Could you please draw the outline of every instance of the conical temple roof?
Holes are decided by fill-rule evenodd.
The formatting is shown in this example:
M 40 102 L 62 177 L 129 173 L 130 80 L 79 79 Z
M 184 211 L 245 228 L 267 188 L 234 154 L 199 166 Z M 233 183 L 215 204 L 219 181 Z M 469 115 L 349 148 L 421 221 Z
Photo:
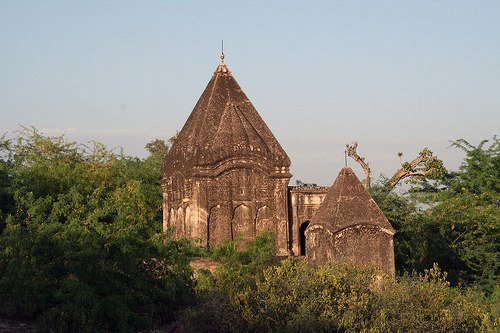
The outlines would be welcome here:
M 341 170 L 338 176 L 329 190 L 323 202 L 314 217 L 312 218 L 310 227 L 315 224 L 320 224 L 325 226 L 333 233 L 351 226 L 360 225 L 373 225 L 381 227 L 390 233 L 394 233 L 394 230 L 381 210 L 359 180 L 351 168 L 346 167 Z
M 290 166 L 289 158 L 241 88 L 226 65 L 222 61 L 218 66 L 207 86 L 198 101 L 168 154 L 164 162 L 163 171 L 170 174 L 177 170 L 195 167 L 210 167 L 229 158 L 254 157 L 266 165 L 281 168 Z

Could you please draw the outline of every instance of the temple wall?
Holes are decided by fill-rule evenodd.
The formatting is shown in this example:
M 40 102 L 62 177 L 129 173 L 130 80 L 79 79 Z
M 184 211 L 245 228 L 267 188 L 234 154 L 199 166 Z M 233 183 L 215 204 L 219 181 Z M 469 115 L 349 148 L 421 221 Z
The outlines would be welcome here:
M 303 230 L 301 233 L 300 227 L 311 220 L 323 201 L 329 188 L 328 187 L 312 186 L 302 186 L 304 187 L 289 186 L 289 201 L 288 206 L 290 219 L 289 231 L 290 237 L 289 241 L 292 253 L 295 255 L 299 255 L 305 251 L 301 247 L 301 237 L 304 237 Z
M 179 172 L 164 180 L 164 220 L 163 225 L 164 229 L 172 227 L 176 238 L 186 237 L 195 240 L 198 244 L 208 247 L 221 244 L 224 240 L 229 239 L 237 240 L 240 247 L 243 247 L 259 233 L 267 230 L 277 234 L 278 253 L 282 255 L 289 255 L 287 188 L 289 177 L 269 177 L 269 171 L 264 169 L 246 167 L 248 168 L 234 168 L 209 177 L 199 177 L 187 178 Z
M 321 225 L 315 225 L 306 233 L 307 251 L 308 258 L 314 265 L 321 265 L 333 261 L 342 261 L 351 262 L 362 265 L 373 265 L 379 268 L 387 274 L 393 276 L 395 275 L 394 262 L 393 234 L 384 230 L 377 226 L 369 225 L 357 225 L 343 229 L 333 233 L 325 227 Z
M 164 229 L 172 227 L 176 238 L 186 237 L 195 240 L 199 245 L 208 247 L 218 245 L 227 239 L 239 240 L 238 246 L 242 248 L 258 234 L 264 231 L 274 232 L 277 236 L 277 255 L 298 255 L 305 254 L 313 264 L 318 265 L 333 261 L 349 261 L 361 264 L 374 264 L 390 275 L 394 275 L 394 255 L 392 234 L 374 225 L 358 225 L 333 233 L 322 225 L 316 225 L 306 228 L 326 196 L 327 187 L 287 187 L 288 178 L 271 178 L 259 171 L 247 169 L 233 169 L 214 178 L 199 178 L 187 179 L 180 175 L 176 175 L 165 182 L 163 198 L 164 212 Z

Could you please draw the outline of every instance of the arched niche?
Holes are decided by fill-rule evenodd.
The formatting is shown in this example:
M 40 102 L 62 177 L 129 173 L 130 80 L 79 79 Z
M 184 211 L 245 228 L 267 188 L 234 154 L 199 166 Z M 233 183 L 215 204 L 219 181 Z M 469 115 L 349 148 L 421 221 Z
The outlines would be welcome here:
M 185 230 L 185 236 L 188 237 L 192 237 L 193 235 L 193 226 L 191 222 L 191 209 L 188 205 L 185 210 L 184 222 Z
M 271 231 L 271 232 L 275 231 L 272 224 L 272 215 L 270 210 L 268 206 L 263 206 L 258 208 L 257 213 L 256 219 L 255 234 L 259 234 L 266 231 Z
M 175 228 L 176 226 L 176 232 L 178 236 L 186 236 L 185 222 L 184 215 L 184 211 L 182 207 L 179 207 L 177 210 Z
M 175 229 L 176 225 L 176 221 L 175 210 L 172 208 L 170 208 L 168 219 L 168 227 L 172 227 L 172 225 Z
M 220 244 L 227 239 L 228 231 L 228 225 L 226 225 L 222 207 L 220 204 L 214 206 L 210 208 L 208 216 L 207 229 L 207 247 L 215 246 Z
M 172 198 L 176 201 L 182 200 L 185 196 L 185 178 L 183 174 L 179 172 L 177 172 L 172 175 Z
M 233 212 L 232 227 L 232 239 L 240 239 L 245 240 L 253 238 L 254 223 L 252 213 L 250 208 L 246 204 L 241 204 L 235 208 Z

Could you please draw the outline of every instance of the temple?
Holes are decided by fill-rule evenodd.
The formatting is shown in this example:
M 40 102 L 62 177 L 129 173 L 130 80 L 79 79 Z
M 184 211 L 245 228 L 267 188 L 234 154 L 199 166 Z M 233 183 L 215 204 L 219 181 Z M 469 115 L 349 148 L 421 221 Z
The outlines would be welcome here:
M 261 232 L 268 231 L 275 233 L 277 240 L 277 255 L 307 255 L 310 250 L 316 261 L 319 256 L 326 256 L 327 260 L 336 260 L 340 256 L 331 254 L 334 249 L 322 252 L 306 243 L 312 239 L 319 244 L 334 244 L 326 241 L 318 243 L 318 232 L 329 232 L 329 228 L 319 229 L 315 226 L 330 220 L 325 216 L 336 213 L 325 209 L 322 203 L 325 197 L 331 197 L 332 190 L 327 187 L 309 186 L 289 186 L 291 175 L 289 170 L 291 163 L 289 157 L 236 81 L 221 55 L 221 61 L 167 155 L 162 166 L 163 208 L 163 229 L 172 228 L 176 237 L 187 237 L 208 248 L 219 244 L 227 239 L 235 240 L 242 247 Z M 393 259 L 387 264 L 391 269 L 382 268 L 390 274 L 394 272 L 393 250 L 387 255 Z M 371 199 L 371 204 L 377 206 L 366 191 L 359 200 Z M 390 241 L 385 249 L 392 246 L 392 233 L 382 241 Z M 372 262 L 380 266 L 380 260 L 369 259 L 360 262 Z M 359 209 L 367 209 L 367 205 L 361 205 Z M 307 230 L 314 227 L 314 234 Z M 315 216 L 322 211 L 321 218 Z
M 168 154 L 163 165 L 164 211 L 164 227 L 175 226 L 176 235 L 195 239 L 208 247 L 219 244 L 226 239 L 240 239 L 243 243 L 264 231 L 271 231 L 277 234 L 278 254 L 288 254 L 288 218 L 287 197 L 288 185 L 291 175 L 289 171 L 290 159 L 240 87 L 225 64 L 221 61 Z
M 309 261 L 315 264 L 324 264 L 330 261 L 348 261 L 360 264 L 373 264 L 394 276 L 394 261 L 393 238 L 395 231 L 381 210 L 356 176 L 351 168 L 346 167 L 341 170 L 334 183 L 328 191 L 324 200 L 309 224 L 305 233 L 307 254 Z

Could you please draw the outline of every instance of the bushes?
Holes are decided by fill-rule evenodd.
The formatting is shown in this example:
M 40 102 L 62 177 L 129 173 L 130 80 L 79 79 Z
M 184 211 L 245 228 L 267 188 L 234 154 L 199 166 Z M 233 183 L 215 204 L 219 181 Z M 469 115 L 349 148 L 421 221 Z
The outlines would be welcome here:
M 446 275 L 441 272 L 436 264 L 433 268 L 420 275 L 405 276 L 395 280 L 386 280 L 377 301 L 377 308 L 378 316 L 374 323 L 374 327 L 385 328 L 392 332 L 400 331 L 405 332 L 494 332 L 494 319 L 490 315 L 491 309 L 485 304 L 481 294 L 470 291 L 464 291 L 456 288 L 452 288 L 446 280 Z
M 364 327 L 369 316 L 368 309 L 374 294 L 369 289 L 373 283 L 375 276 L 371 270 L 350 270 L 343 266 L 326 266 L 318 268 L 310 268 L 306 262 L 299 262 L 290 258 L 283 261 L 279 266 L 266 269 L 262 278 L 257 281 L 256 293 L 250 293 L 248 301 L 244 303 L 245 310 L 244 314 L 247 319 L 255 323 L 260 330 L 296 332 L 304 331 L 306 327 L 314 331 L 338 331 L 344 328 L 354 328 L 358 332 Z
M 2 186 L 0 201 L 0 315 L 39 318 L 39 330 L 58 332 L 134 331 L 173 319 L 173 313 L 192 297 L 192 283 L 188 255 L 190 243 L 174 241 L 161 234 L 161 195 L 159 162 L 156 158 L 138 159 L 115 154 L 98 143 L 88 148 L 61 138 L 45 137 L 34 129 L 22 129 L 15 144 L 0 143 L 0 182 Z
M 416 274 L 396 279 L 384 276 L 373 267 L 359 267 L 338 263 L 316 268 L 308 267 L 307 262 L 289 257 L 277 265 L 264 267 L 254 272 L 248 271 L 242 275 L 242 269 L 230 270 L 227 260 L 214 275 L 204 272 L 203 281 L 210 279 L 210 284 L 203 283 L 203 288 L 198 290 L 197 302 L 194 306 L 182 312 L 180 317 L 188 332 L 206 331 L 211 332 L 259 332 L 263 331 L 278 332 L 482 332 L 495 332 L 500 322 L 494 322 L 494 304 L 487 304 L 482 294 L 450 287 L 445 275 L 436 266 L 420 275 Z
M 187 258 L 180 250 L 184 245 L 171 240 L 166 243 L 161 239 L 150 239 L 131 234 L 115 234 L 92 225 L 86 226 L 76 223 L 64 225 L 49 224 L 37 227 L 8 225 L 0 242 L 1 251 L 0 262 L 0 297 L 3 301 L 0 307 L 0 312 L 12 315 L 21 314 L 41 317 L 42 326 L 55 332 L 78 331 L 129 331 L 173 319 L 173 312 L 188 300 L 191 292 L 191 274 Z

